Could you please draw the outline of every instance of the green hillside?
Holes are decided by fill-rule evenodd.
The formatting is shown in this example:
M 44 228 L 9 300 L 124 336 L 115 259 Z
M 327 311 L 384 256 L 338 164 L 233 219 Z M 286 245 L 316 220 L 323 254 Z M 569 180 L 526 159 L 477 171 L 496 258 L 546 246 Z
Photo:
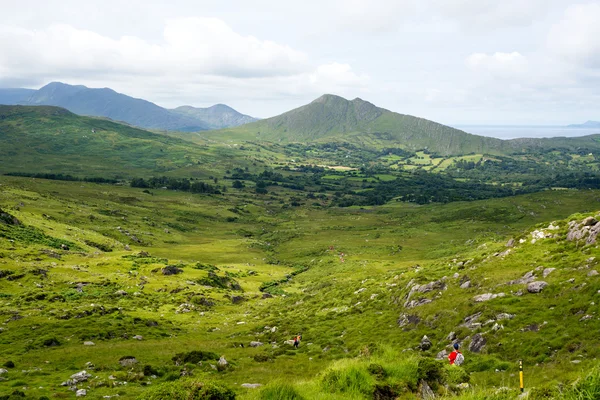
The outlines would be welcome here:
M 529 139 L 504 140 L 474 135 L 425 119 L 393 112 L 376 106 L 359 98 L 349 101 L 341 97 L 332 95 L 325 95 L 306 105 L 277 116 L 226 130 L 199 133 L 199 137 L 220 140 L 268 141 L 278 143 L 322 143 L 333 142 L 349 143 L 365 148 L 399 147 L 411 151 L 426 149 L 441 156 L 462 155 L 472 153 L 498 155 L 551 149 L 556 148 L 573 151 L 583 147 L 591 151 L 600 149 L 599 135 L 577 138 Z
M 64 109 L 48 106 L 0 106 L 0 146 L 3 150 L 0 154 L 0 173 L 60 173 L 83 177 L 127 178 L 168 172 L 198 164 L 209 164 L 216 159 L 214 154 L 199 146 L 182 140 L 148 132 L 125 125 L 101 119 L 78 116 Z
M 428 386 L 439 397 L 463 399 L 514 399 L 518 393 L 518 360 L 523 358 L 530 399 L 593 399 L 598 391 L 597 374 L 585 379 L 599 363 L 598 329 L 599 251 L 589 239 L 598 222 L 586 218 L 600 208 L 598 191 L 551 191 L 513 198 L 421 206 L 402 203 L 363 209 L 323 209 L 315 206 L 287 207 L 260 199 L 248 187 L 217 198 L 163 190 L 148 193 L 139 189 L 106 185 L 0 177 L 0 309 L 3 319 L 0 341 L 1 372 L 0 395 L 27 399 L 75 397 L 69 388 L 86 389 L 88 399 L 119 395 L 121 399 L 189 398 L 191 392 L 205 390 L 227 399 L 414 399 Z M 435 358 L 455 340 L 462 344 L 466 360 L 464 366 L 449 368 Z M 531 276 L 548 284 L 539 294 L 527 291 Z M 284 342 L 300 332 L 304 337 L 298 350 Z M 61 384 L 83 370 L 91 375 L 80 382 Z M 479 302 L 477 295 L 496 294 L 496 298 Z M 426 334 L 432 346 L 419 346 Z M 244 384 L 261 384 L 258 389 L 244 388 Z M 228 364 L 217 364 L 222 355 Z

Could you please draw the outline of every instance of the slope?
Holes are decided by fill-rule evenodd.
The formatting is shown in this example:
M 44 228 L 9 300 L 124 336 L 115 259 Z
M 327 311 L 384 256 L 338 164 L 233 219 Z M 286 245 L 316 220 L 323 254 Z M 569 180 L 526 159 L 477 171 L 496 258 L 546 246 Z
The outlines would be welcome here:
M 205 122 L 210 129 L 219 129 L 237 126 L 257 121 L 257 119 L 247 115 L 242 114 L 227 105 L 222 104 L 218 104 L 207 108 L 197 108 L 190 106 L 182 106 L 172 110 L 172 111 L 176 113 L 193 117 Z
M 198 145 L 102 119 L 78 116 L 64 109 L 50 106 L 0 106 L 0 146 L 3 150 L 0 154 L 0 173 L 31 173 L 47 172 L 69 174 L 81 177 L 86 176 L 111 178 L 122 177 L 143 176 L 171 171 L 200 161 L 209 163 L 214 157 Z
M 106 117 L 118 121 L 122 121 L 132 125 L 148 129 L 194 131 L 208 129 L 203 122 L 191 117 L 173 113 L 148 101 L 134 98 L 116 92 L 108 88 L 98 89 L 88 88 L 81 85 L 73 86 L 58 82 L 53 82 L 41 88 L 20 104 L 29 105 L 51 105 L 65 108 L 79 115 L 98 116 Z
M 557 147 L 573 150 L 584 148 L 588 150 L 599 150 L 600 146 L 597 135 L 579 138 L 527 139 L 503 140 L 475 135 L 418 117 L 396 113 L 376 106 L 359 98 L 349 101 L 336 95 L 324 95 L 308 104 L 275 117 L 262 120 L 231 129 L 202 133 L 202 137 L 214 139 L 229 140 L 268 141 L 285 143 L 336 142 L 346 142 L 365 148 L 373 148 L 400 147 L 412 151 L 422 149 L 444 156 L 475 153 L 482 154 L 510 154 Z

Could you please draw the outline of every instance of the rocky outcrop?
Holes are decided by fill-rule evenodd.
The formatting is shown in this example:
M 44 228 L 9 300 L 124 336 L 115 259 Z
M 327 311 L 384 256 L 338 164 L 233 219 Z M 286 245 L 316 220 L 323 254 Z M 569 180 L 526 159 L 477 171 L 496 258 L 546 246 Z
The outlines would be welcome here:
M 477 353 L 481 352 L 482 348 L 486 345 L 487 341 L 481 334 L 478 333 L 473 336 L 469 345 L 469 351 Z
M 567 240 L 572 241 L 579 241 L 585 239 L 586 244 L 592 244 L 596 243 L 596 239 L 599 232 L 600 234 L 600 222 L 593 217 L 588 217 L 579 222 L 575 221 L 568 222 L 569 230 L 567 234 Z
M 527 284 L 534 281 L 536 278 L 534 271 L 529 271 L 521 278 L 507 282 L 507 285 L 522 284 Z
M 424 335 L 418 347 L 421 351 L 425 351 L 430 349 L 432 347 L 432 343 L 430 339 L 425 335 Z
M 540 293 L 548 284 L 547 282 L 541 281 L 536 281 L 528 284 L 527 289 L 528 293 Z
M 483 302 L 488 301 L 499 297 L 503 297 L 506 295 L 503 293 L 494 294 L 490 293 L 486 293 L 484 294 L 478 295 L 472 298 L 476 302 Z
M 162 268 L 162 274 L 165 275 L 174 275 L 179 274 L 183 272 L 183 270 L 177 267 L 172 265 L 165 266 L 167 267 Z
M 415 315 L 401 314 L 399 317 L 397 322 L 399 327 L 404 327 L 410 325 L 416 325 L 420 322 L 420 318 L 419 317 Z

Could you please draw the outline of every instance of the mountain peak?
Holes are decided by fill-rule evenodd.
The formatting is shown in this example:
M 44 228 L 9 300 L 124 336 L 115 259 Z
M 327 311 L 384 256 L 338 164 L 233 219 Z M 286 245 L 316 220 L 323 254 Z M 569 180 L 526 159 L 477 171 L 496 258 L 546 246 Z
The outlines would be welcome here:
M 321 103 L 340 102 L 349 102 L 348 100 L 340 96 L 332 94 L 325 94 L 312 101 L 312 103 Z

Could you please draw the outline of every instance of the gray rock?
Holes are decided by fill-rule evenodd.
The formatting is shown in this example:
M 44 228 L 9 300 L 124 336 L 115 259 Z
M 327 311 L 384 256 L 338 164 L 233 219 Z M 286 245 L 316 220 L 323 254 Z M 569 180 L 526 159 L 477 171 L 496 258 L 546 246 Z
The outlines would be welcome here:
M 225 358 L 224 356 L 221 356 L 219 360 L 218 361 L 218 365 L 222 367 L 224 367 L 228 365 L 228 363 Z
M 590 217 L 585 218 L 582 222 L 583 225 L 586 226 L 592 226 L 598 223 L 598 221 L 594 218 L 590 216 Z
M 413 300 L 405 304 L 405 307 L 410 309 L 411 308 L 412 308 L 426 304 L 430 303 L 433 301 L 430 299 L 420 299 L 418 300 Z
M 506 244 L 505 246 L 510 248 L 514 247 L 515 241 L 512 237 Z
M 116 295 L 125 296 L 128 294 L 126 291 L 122 290 L 117 290 L 115 293 Z
M 452 341 L 456 339 L 457 337 L 456 333 L 454 332 L 450 332 L 447 336 L 447 338 L 445 338 L 449 341 Z
M 578 321 L 584 321 L 592 319 L 593 317 L 594 316 L 588 314 L 586 315 L 579 319 L 581 320 Z
M 251 341 L 250 344 L 251 347 L 258 347 L 263 346 L 263 343 L 258 341 Z
M 80 389 L 76 391 L 76 397 L 83 397 L 87 395 L 87 391 L 84 389 Z
M 425 335 L 424 335 L 419 346 L 420 350 L 424 351 L 428 350 L 432 347 L 432 343 L 429 338 Z
M 139 335 L 136 335 L 132 337 L 134 338 L 132 339 L 141 340 L 139 341 L 143 340 L 143 336 Z
M 596 276 L 599 275 L 598 271 L 594 270 L 592 270 L 588 272 L 587 276 L 590 277 Z
M 256 383 L 252 384 L 248 383 L 244 383 L 240 385 L 242 386 L 240 387 L 252 389 L 258 388 L 262 386 L 262 384 Z
M 420 293 L 425 293 L 429 292 L 433 290 L 446 290 L 446 285 L 444 281 L 438 280 L 439 281 L 434 281 L 424 285 L 418 286 L 417 291 Z
M 448 355 L 448 353 L 446 349 L 443 350 L 437 353 L 436 358 L 436 359 L 443 360 L 441 359 L 446 359 Z
M 469 351 L 477 353 L 479 353 L 486 344 L 487 343 L 486 339 L 480 334 L 478 333 L 473 336 L 473 337 L 469 345 Z
M 501 313 L 496 316 L 497 321 L 498 320 L 509 320 L 514 318 L 516 316 L 513 314 L 505 313 Z
M 466 281 L 460 285 L 460 288 L 463 289 L 468 289 L 471 285 L 471 281 L 469 280 L 467 281 Z
M 543 274 L 543 278 L 545 278 L 556 269 L 554 268 L 546 268 L 545 270 L 544 268 Z
M 492 328 L 492 329 L 495 333 L 496 331 L 504 329 L 504 326 L 501 324 L 495 323 L 493 327 Z
M 137 363 L 138 362 L 136 358 L 134 357 L 123 357 L 123 358 L 119 360 L 119 364 L 120 362 L 121 366 L 126 367 L 131 366 Z
M 421 383 L 421 398 L 425 400 L 430 400 L 435 398 L 435 394 L 431 388 L 429 386 L 425 380 L 421 380 L 420 385 Z
M 8 370 L 1 368 L 0 369 L 0 375 L 4 375 L 4 374 L 8 373 Z
M 490 293 L 485 293 L 487 294 L 478 295 L 473 298 L 474 301 L 477 302 L 483 302 L 488 301 L 499 297 L 503 297 L 506 295 L 503 293 L 494 294 Z
M 82 344 L 85 346 L 95 346 L 95 343 L 91 341 L 86 341 Z
M 87 373 L 85 370 L 74 374 L 70 377 L 71 380 L 76 383 L 87 381 L 92 375 Z
M 397 322 L 399 327 L 404 327 L 410 324 L 415 325 L 416 325 L 420 322 L 420 318 L 419 317 L 415 315 L 401 314 L 399 317 Z
M 547 282 L 541 281 L 536 281 L 528 284 L 527 289 L 528 293 L 540 293 L 548 284 Z

